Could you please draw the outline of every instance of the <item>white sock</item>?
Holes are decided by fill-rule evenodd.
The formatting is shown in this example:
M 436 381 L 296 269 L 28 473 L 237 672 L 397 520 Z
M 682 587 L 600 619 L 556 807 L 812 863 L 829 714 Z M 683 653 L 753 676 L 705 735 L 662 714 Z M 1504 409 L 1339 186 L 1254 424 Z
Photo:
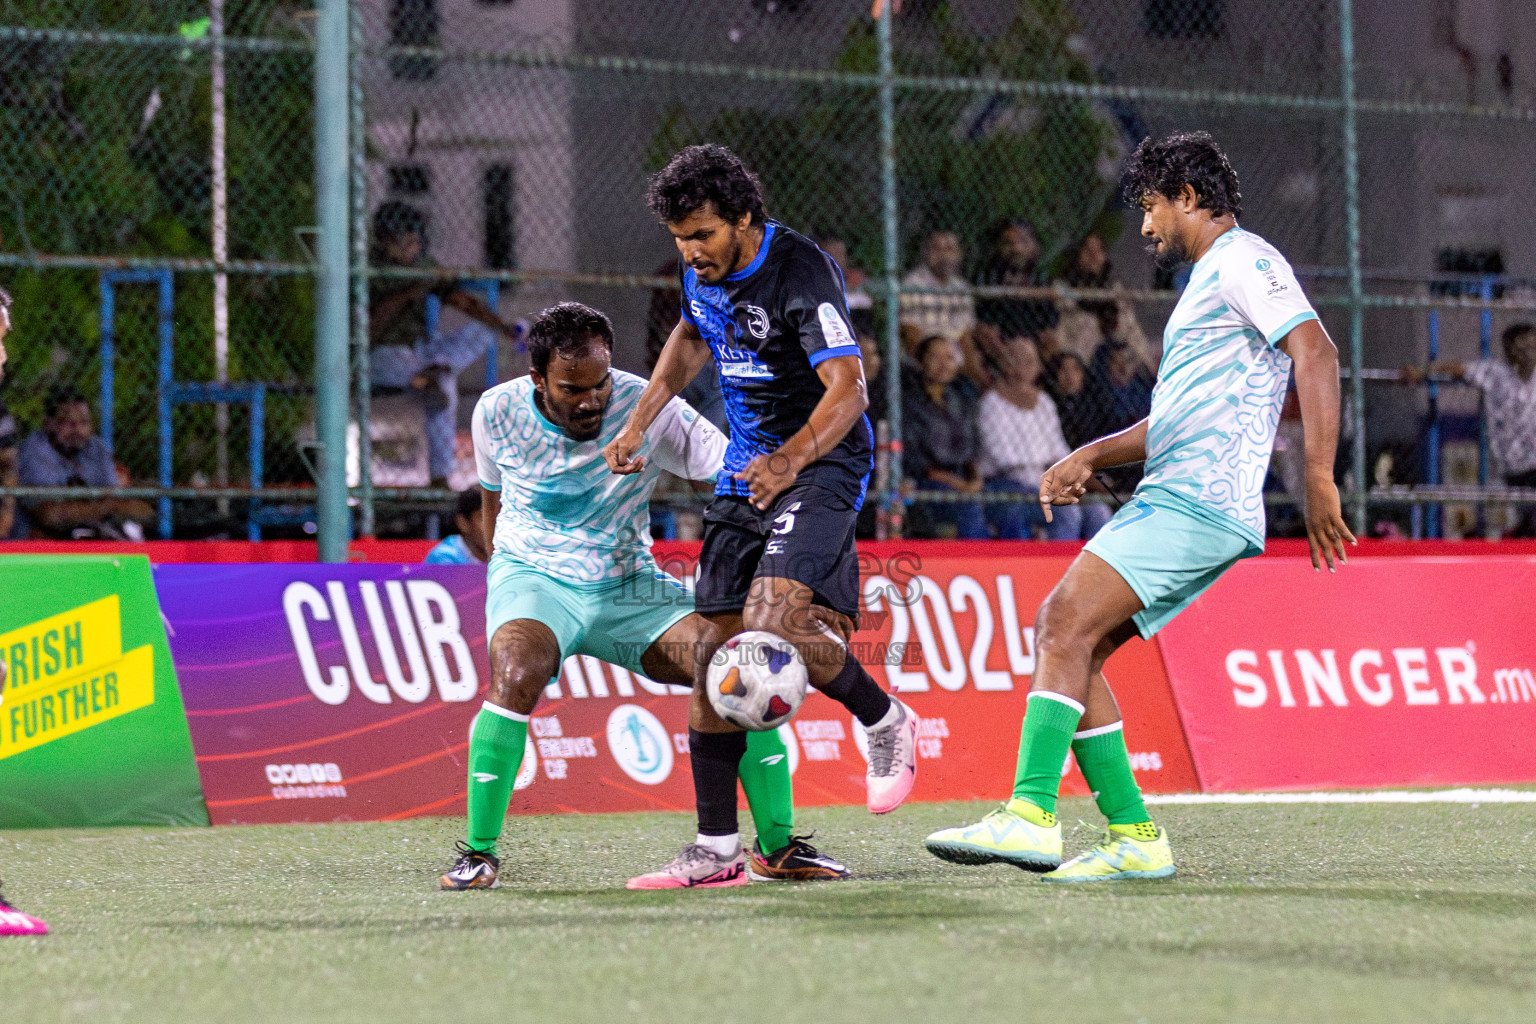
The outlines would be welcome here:
M 892 696 L 890 707 L 880 720 L 872 726 L 867 727 L 868 731 L 872 731 L 894 725 L 902 713 L 900 703 Z
M 695 844 L 705 847 L 715 854 L 718 859 L 725 860 L 734 859 L 741 850 L 741 845 L 739 833 L 735 833 L 728 835 L 706 835 L 698 833 Z

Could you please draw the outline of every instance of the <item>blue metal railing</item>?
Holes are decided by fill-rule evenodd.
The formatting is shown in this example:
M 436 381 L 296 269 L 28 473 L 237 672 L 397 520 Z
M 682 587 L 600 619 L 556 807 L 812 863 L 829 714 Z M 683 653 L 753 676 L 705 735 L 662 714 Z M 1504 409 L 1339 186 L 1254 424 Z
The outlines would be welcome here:
M 101 436 L 111 450 L 115 439 L 116 288 L 123 285 L 148 284 L 157 286 L 157 346 L 158 485 L 165 489 L 173 488 L 174 450 L 173 408 L 183 404 L 245 404 L 249 411 L 249 489 L 259 491 L 263 488 L 266 399 L 270 384 L 249 382 L 225 384 L 177 382 L 174 370 L 174 283 L 171 269 L 104 271 L 100 278 Z M 163 496 L 157 499 L 157 531 L 161 539 L 170 539 L 173 529 L 173 499 Z M 251 498 L 248 509 L 247 531 L 249 540 L 260 541 L 259 500 Z

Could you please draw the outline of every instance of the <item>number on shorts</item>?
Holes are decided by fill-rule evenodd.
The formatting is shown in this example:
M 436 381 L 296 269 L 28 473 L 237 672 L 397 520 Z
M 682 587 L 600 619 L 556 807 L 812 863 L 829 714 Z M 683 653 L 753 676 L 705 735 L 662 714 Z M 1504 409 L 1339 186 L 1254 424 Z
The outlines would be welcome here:
M 1135 510 L 1134 514 L 1127 516 L 1123 519 L 1119 518 L 1109 526 L 1109 531 L 1114 532 L 1132 524 L 1148 518 L 1156 512 L 1156 508 L 1144 501 L 1137 499 L 1131 503 L 1129 507 Z

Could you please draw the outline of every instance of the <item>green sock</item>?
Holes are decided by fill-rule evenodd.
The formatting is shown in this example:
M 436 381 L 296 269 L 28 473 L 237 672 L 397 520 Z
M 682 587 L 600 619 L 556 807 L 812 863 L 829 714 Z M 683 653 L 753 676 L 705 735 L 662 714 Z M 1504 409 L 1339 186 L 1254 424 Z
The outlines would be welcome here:
M 467 841 L 469 846 L 477 851 L 494 853 L 507 811 L 514 782 L 524 757 L 529 718 L 486 702 L 472 724 L 469 752 Z
M 757 833 L 757 839 L 764 853 L 772 853 L 786 846 L 789 842 L 794 823 L 793 793 L 787 747 L 777 730 L 747 733 L 747 749 L 739 763 L 739 778 L 747 799 Z
M 1084 710 L 1081 704 L 1058 694 L 1039 690 L 1030 692 L 1022 728 L 1013 797 L 1033 804 L 1054 815 L 1062 771 L 1078 723 Z
M 1130 825 L 1148 822 L 1150 818 L 1131 767 L 1124 738 L 1123 723 L 1117 722 L 1112 725 L 1083 731 L 1074 736 L 1071 747 L 1079 768 L 1093 793 L 1099 809 L 1112 825 Z

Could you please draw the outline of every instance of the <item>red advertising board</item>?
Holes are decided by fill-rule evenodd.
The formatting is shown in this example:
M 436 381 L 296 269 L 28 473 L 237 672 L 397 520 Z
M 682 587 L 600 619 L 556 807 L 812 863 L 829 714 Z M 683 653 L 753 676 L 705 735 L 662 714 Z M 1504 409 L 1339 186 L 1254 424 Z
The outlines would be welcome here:
M 1530 628 L 1536 597 L 1536 558 L 1528 556 L 1356 559 L 1333 575 L 1314 573 L 1305 558 L 1266 558 L 1241 562 L 1158 636 L 1203 789 L 1221 791 L 1528 782 L 1536 777 L 1536 631 Z
M 212 821 L 222 823 L 354 820 L 463 813 L 467 728 L 485 692 L 484 575 L 478 568 L 388 565 L 167 566 L 156 569 Z M 922 716 L 917 800 L 1002 799 L 1010 784 L 1034 654 L 1032 623 L 1037 606 L 1066 567 L 1069 555 L 978 557 L 962 548 L 919 555 L 885 544 L 866 554 L 864 626 L 854 638 L 862 661 Z M 571 658 L 536 711 L 512 809 L 518 813 L 690 809 L 693 801 L 687 761 L 686 691 L 660 685 L 589 658 Z M 1198 788 L 1159 654 L 1153 645 L 1134 640 L 1105 668 L 1120 697 L 1137 776 L 1150 792 Z M 786 732 L 800 804 L 863 803 L 862 733 L 842 707 L 814 693 Z M 688 548 L 659 551 L 672 571 L 691 572 Z M 1074 769 L 1063 783 L 1068 793 L 1087 791 Z

